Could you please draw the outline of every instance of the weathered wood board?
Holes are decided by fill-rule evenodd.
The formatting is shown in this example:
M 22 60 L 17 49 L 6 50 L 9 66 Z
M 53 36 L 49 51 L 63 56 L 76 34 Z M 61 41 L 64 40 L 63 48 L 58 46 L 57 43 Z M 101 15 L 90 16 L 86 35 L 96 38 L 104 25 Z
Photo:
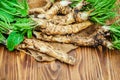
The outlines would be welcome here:
M 42 62 L 44 63 L 37 62 L 31 57 L 23 53 L 20 53 L 16 51 L 12 52 L 9 52 L 5 47 L 1 45 L 0 48 L 0 80 L 120 80 L 120 51 L 113 51 L 109 50 L 104 47 L 100 48 L 82 47 L 77 48 L 79 49 L 74 50 L 69 53 L 71 55 L 75 55 L 76 59 L 77 59 L 77 63 L 73 66 L 62 63 L 58 61 L 48 62 L 50 63 Z M 35 6 L 40 6 L 36 4 L 36 3 L 40 2 L 37 0 L 29 0 L 29 2 L 31 1 L 35 3 Z
M 70 52 L 69 54 L 73 55 L 73 54 L 75 55 L 77 59 L 77 63 L 75 66 L 71 66 L 60 62 L 59 61 L 55 61 L 47 63 L 46 62 L 42 63 L 37 62 L 31 57 L 23 53 L 15 52 L 10 52 L 6 50 L 7 49 L 2 46 L 0 48 L 0 80 L 119 80 L 120 78 L 120 51 L 110 51 L 104 48 L 100 49 L 97 48 L 81 47 L 75 50 Z

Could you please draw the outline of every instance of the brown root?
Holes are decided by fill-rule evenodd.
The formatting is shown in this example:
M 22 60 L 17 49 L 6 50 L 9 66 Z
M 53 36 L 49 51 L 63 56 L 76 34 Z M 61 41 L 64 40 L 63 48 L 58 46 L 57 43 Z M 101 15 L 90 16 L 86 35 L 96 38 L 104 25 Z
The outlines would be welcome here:
M 35 30 L 40 31 L 41 31 L 46 34 L 51 35 L 59 35 L 72 34 L 77 33 L 84 29 L 85 29 L 93 24 L 94 23 L 89 22 L 91 21 L 87 21 L 80 23 L 78 23 L 70 25 L 63 26 L 61 25 L 56 25 L 49 21 L 41 19 L 38 19 L 34 18 L 33 20 L 37 22 L 39 25 Z
M 75 64 L 75 60 L 76 61 L 74 57 L 70 56 L 69 55 L 65 53 L 55 49 L 51 46 L 49 44 L 45 43 L 42 41 L 41 41 L 34 39 L 25 39 L 22 45 L 21 43 L 19 46 L 18 45 L 16 49 L 19 49 L 17 50 L 22 49 L 30 49 L 43 53 L 55 58 L 61 61 L 72 65 Z
M 79 33 L 75 35 L 67 35 L 69 36 L 63 35 L 64 36 L 60 35 L 56 35 L 54 36 L 43 34 L 44 33 L 34 31 L 33 33 L 36 37 L 36 38 L 44 41 L 55 42 L 63 43 L 67 43 L 72 44 L 70 43 L 80 46 L 97 46 L 101 45 L 105 46 L 109 48 L 111 48 L 112 44 L 110 41 L 106 40 L 106 38 L 104 37 L 106 30 L 105 30 L 102 28 L 99 29 L 91 35 L 88 37 L 83 37 L 79 36 Z
M 96 41 L 92 38 L 87 37 L 89 38 L 86 37 L 80 37 L 77 35 L 72 36 L 72 35 L 67 36 L 63 36 L 59 35 L 53 36 L 46 35 L 42 33 L 34 31 L 34 36 L 35 34 L 36 38 L 44 41 L 53 42 L 66 43 L 72 44 L 70 43 L 75 44 L 79 46 L 92 46 L 96 43 L 93 42 Z
M 80 36 L 80 31 L 84 31 L 85 32 L 87 30 L 83 30 L 93 25 L 93 23 L 88 20 L 90 13 L 94 10 L 91 10 L 87 12 L 80 12 L 80 10 L 83 6 L 87 4 L 84 0 L 83 0 L 74 8 L 73 9 L 66 5 L 60 1 L 53 4 L 49 1 L 51 0 L 45 0 L 49 2 L 44 6 L 44 7 L 32 9 L 30 10 L 30 14 L 37 13 L 36 18 L 34 15 L 32 19 L 39 24 L 38 25 L 36 28 L 35 28 L 33 33 L 37 39 L 33 38 L 34 39 L 25 39 L 23 43 L 16 47 L 17 50 L 23 51 L 32 56 L 38 61 L 52 61 L 56 59 L 61 60 L 59 61 L 67 63 L 73 65 L 74 65 L 76 60 L 75 58 L 65 53 L 67 53 L 67 52 L 57 49 L 52 45 L 49 44 L 49 42 L 55 42 L 60 44 L 62 43 L 69 44 L 73 44 L 79 46 L 91 46 L 96 47 L 100 45 L 105 46 L 110 49 L 112 48 L 112 43 L 108 40 L 106 39 L 105 34 L 107 32 L 109 33 L 107 28 L 104 29 L 103 27 L 98 29 L 95 33 L 94 31 L 90 36 Z M 92 26 L 92 30 L 93 30 L 93 26 Z M 91 30 L 90 32 L 92 32 Z M 57 46 L 59 46 L 58 44 Z M 47 42 L 44 42 L 45 41 Z
M 50 19 L 53 18 L 55 15 L 60 14 L 65 14 L 63 15 L 70 13 L 71 12 L 71 8 L 68 6 L 63 6 L 59 3 L 61 2 L 58 2 L 54 3 L 54 5 L 45 13 L 44 17 L 39 17 L 42 18 Z M 39 16 L 40 16 L 40 15 L 39 14 Z
M 40 52 L 30 49 L 25 48 L 27 49 L 18 49 L 17 47 L 17 50 L 21 51 L 33 57 L 36 61 L 43 62 L 47 61 L 48 62 L 56 60 L 55 59 L 55 58 L 49 56 Z
M 58 16 L 60 15 L 54 16 L 52 19 L 48 20 L 57 25 L 70 25 L 71 24 L 72 25 L 74 23 L 80 23 L 88 20 L 89 16 L 89 12 L 80 12 L 78 13 L 72 12 L 64 16 Z M 42 15 L 41 13 L 39 17 L 39 14 L 38 17 L 39 19 Z
M 81 2 L 76 5 L 74 9 L 77 10 L 81 10 L 83 6 L 87 5 L 88 3 L 84 1 L 86 0 L 82 0 Z

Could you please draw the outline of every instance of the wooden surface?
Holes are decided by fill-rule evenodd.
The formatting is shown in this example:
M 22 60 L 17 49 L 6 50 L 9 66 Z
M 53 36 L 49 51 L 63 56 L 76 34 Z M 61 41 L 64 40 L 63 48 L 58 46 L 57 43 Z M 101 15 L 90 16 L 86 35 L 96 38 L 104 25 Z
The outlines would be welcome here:
M 14 52 L 10 52 L 6 50 L 7 49 L 2 46 L 0 46 L 0 80 L 120 80 L 120 51 L 110 51 L 104 48 L 101 49 L 95 48 L 81 47 L 69 53 L 71 55 L 75 55 L 77 60 L 77 61 L 76 65 L 72 66 L 56 61 L 48 63 L 42 63 L 36 62 L 33 58 L 29 56 L 24 54 L 25 53 L 20 53 L 16 51 Z M 33 1 L 35 4 L 37 0 L 30 0 L 28 1 Z M 34 6 L 38 6 L 40 5 L 36 5 Z M 32 5 L 31 7 L 33 7 Z
M 70 55 L 75 55 L 77 59 L 77 63 L 75 66 L 71 66 L 60 62 L 58 61 L 47 63 L 41 63 L 37 62 L 31 57 L 23 53 L 13 52 L 9 52 L 2 46 L 0 46 L 0 80 L 120 80 L 120 52 L 118 51 L 109 51 L 104 48 L 103 49 L 93 48 L 88 48 L 82 47 L 70 52 Z

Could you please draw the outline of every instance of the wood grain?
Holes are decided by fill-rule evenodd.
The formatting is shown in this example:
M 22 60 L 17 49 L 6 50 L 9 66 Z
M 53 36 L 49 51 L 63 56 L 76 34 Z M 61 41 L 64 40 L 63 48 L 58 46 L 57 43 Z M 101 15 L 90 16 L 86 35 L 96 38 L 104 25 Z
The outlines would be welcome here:
M 104 48 L 97 48 L 81 47 L 77 49 L 70 52 L 69 54 L 71 55 L 75 55 L 77 59 L 77 62 L 75 66 L 71 66 L 60 62 L 59 61 L 55 61 L 47 63 L 46 62 L 42 63 L 37 62 L 31 57 L 23 53 L 20 53 L 16 51 L 14 52 L 10 52 L 6 50 L 7 49 L 2 46 L 0 46 L 0 80 L 119 80 L 120 78 L 120 51 L 110 51 Z
M 103 47 L 101 48 L 82 47 L 79 48 L 70 52 L 69 54 L 71 55 L 75 55 L 77 60 L 77 62 L 75 66 L 71 66 L 60 62 L 59 61 L 55 61 L 47 63 L 46 62 L 42 63 L 37 62 L 31 57 L 23 53 L 20 53 L 16 51 L 12 52 L 9 52 L 4 46 L 0 46 L 0 80 L 120 80 L 120 51 L 114 50 L 115 51 L 111 51 Z M 38 0 L 28 0 L 34 2 L 35 6 L 31 6 L 31 8 L 36 7 L 40 6 L 35 4 L 38 3 Z

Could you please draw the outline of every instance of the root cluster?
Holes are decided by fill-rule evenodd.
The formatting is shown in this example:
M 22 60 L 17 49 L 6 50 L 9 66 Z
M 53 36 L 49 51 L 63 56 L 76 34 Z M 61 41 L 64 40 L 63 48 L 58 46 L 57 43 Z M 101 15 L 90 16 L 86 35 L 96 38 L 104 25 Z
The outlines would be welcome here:
M 48 44 L 49 43 L 56 43 L 54 42 L 61 44 L 72 44 L 78 46 L 91 46 L 96 47 L 100 45 L 105 46 L 111 49 L 112 43 L 106 39 L 106 36 L 109 36 L 109 30 L 104 30 L 106 29 L 102 28 L 101 27 L 92 32 L 89 36 L 84 36 L 84 34 L 83 33 L 81 37 L 81 31 L 85 31 L 83 32 L 87 33 L 87 28 L 91 26 L 91 30 L 95 24 L 90 21 L 89 22 L 88 16 L 90 12 L 81 12 L 79 11 L 85 4 L 84 0 L 79 4 L 83 4 L 82 5 L 78 5 L 74 8 L 69 7 L 69 3 L 63 4 L 62 1 L 57 2 L 53 3 L 49 1 L 51 0 L 46 0 L 47 2 L 47 4 L 43 7 L 30 9 L 29 13 L 31 14 L 33 20 L 38 23 L 38 26 L 34 29 L 33 34 L 34 34 L 34 38 L 30 39 L 25 39 L 23 43 L 16 47 L 16 49 L 24 52 L 32 56 L 38 61 L 52 61 L 56 60 L 56 59 L 71 65 L 75 64 L 76 60 L 74 56 L 71 56 L 67 54 L 63 51 L 55 49 L 54 47 Z M 75 11 L 78 10 L 78 12 Z M 60 46 L 55 46 L 58 47 Z

